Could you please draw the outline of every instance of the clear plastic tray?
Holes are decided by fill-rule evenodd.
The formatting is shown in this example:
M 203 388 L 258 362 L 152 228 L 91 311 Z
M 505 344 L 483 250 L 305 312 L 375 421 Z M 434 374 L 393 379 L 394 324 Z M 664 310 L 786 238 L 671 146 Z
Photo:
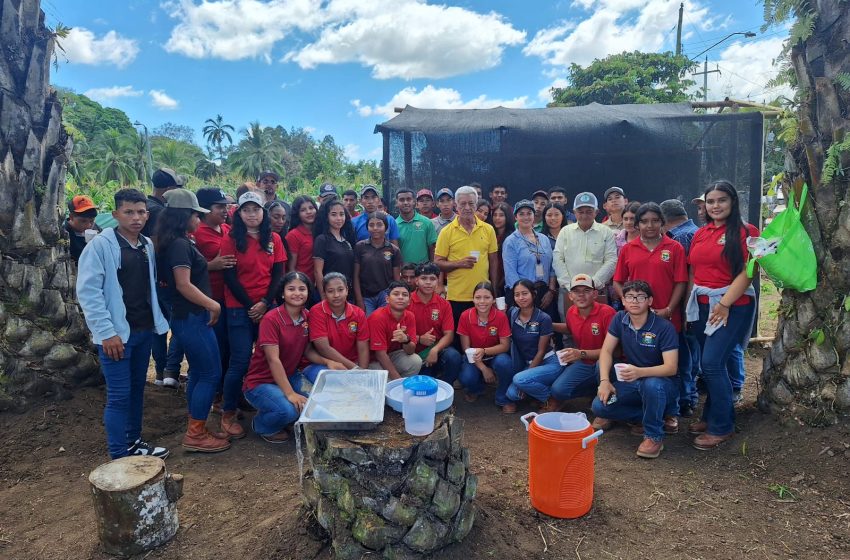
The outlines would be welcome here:
M 311 393 L 299 419 L 299 423 L 310 425 L 313 429 L 344 430 L 358 430 L 375 428 L 384 418 L 385 391 L 388 375 L 387 370 L 323 370 L 319 373 Z

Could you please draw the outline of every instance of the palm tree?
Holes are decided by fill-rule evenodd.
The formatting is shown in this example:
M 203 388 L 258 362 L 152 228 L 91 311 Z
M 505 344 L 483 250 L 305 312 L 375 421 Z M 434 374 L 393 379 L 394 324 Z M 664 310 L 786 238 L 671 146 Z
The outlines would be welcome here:
M 273 170 L 282 175 L 285 171 L 281 163 L 282 154 L 283 150 L 268 131 L 263 129 L 259 122 L 250 122 L 248 128 L 242 131 L 243 139 L 228 158 L 228 164 L 231 169 L 244 177 L 256 177 L 262 170 Z
M 219 166 L 211 159 L 203 157 L 196 161 L 194 171 L 194 175 L 202 180 L 206 181 L 220 174 Z
M 215 119 L 207 119 L 202 132 L 208 144 L 218 148 L 219 159 L 223 159 L 224 155 L 222 145 L 224 140 L 227 140 L 228 144 L 232 146 L 232 137 L 230 132 L 235 132 L 234 127 L 228 124 L 224 124 L 222 115 L 218 114 Z
M 122 185 L 132 184 L 139 180 L 133 156 L 133 139 L 114 129 L 109 129 L 98 137 L 93 147 L 91 156 L 87 164 L 87 170 L 93 173 L 99 182 L 105 183 L 112 180 Z
M 154 145 L 152 149 L 155 167 L 168 167 L 180 173 L 187 174 L 193 173 L 195 168 L 196 154 L 192 153 L 189 147 L 186 143 L 162 137 L 155 137 L 153 140 Z
M 136 134 L 131 145 L 131 156 L 133 161 L 133 165 L 140 179 L 145 180 L 149 180 L 153 171 L 148 169 L 147 150 L 147 142 L 142 134 Z

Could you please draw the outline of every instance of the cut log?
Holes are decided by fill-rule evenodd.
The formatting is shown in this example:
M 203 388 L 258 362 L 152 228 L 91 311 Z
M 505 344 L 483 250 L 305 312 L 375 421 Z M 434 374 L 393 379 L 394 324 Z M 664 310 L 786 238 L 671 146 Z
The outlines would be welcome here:
M 317 430 L 304 426 L 309 460 L 302 482 L 303 500 L 329 535 L 337 559 L 351 559 L 380 554 L 387 558 L 403 558 L 430 554 L 451 543 L 461 541 L 471 530 L 475 515 L 473 502 L 477 491 L 477 477 L 469 472 L 469 451 L 462 446 L 463 422 L 449 413 L 437 414 L 435 431 L 427 437 L 413 437 L 404 431 L 404 422 L 399 414 L 388 411 L 384 422 L 372 431 L 353 432 Z
M 106 553 L 123 556 L 130 556 L 152 549 L 169 541 L 176 533 L 179 528 L 176 502 L 182 495 L 183 475 L 167 473 L 164 461 L 155 457 L 130 456 L 118 459 L 99 466 L 89 476 L 98 523 L 100 541 Z

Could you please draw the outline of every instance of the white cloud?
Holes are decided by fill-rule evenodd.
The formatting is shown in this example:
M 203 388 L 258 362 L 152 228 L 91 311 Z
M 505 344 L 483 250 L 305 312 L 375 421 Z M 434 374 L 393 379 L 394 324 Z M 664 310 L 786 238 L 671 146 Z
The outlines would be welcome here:
M 65 56 L 70 63 L 94 65 L 111 64 L 121 68 L 125 67 L 133 61 L 139 52 L 138 42 L 121 36 L 112 29 L 100 38 L 96 37 L 94 33 L 81 27 L 71 29 L 66 37 L 60 41 Z
M 547 104 L 553 101 L 553 98 L 551 90 L 553 88 L 562 88 L 568 86 L 568 81 L 563 78 L 556 78 L 552 83 L 538 91 L 538 100 L 543 103 Z
M 436 88 L 431 85 L 427 85 L 420 92 L 413 87 L 405 88 L 397 93 L 385 104 L 371 106 L 363 104 L 358 98 L 351 101 L 357 112 L 361 117 L 382 116 L 390 119 L 395 115 L 394 108 L 409 105 L 417 108 L 428 109 L 474 109 L 491 108 L 499 106 L 514 108 L 524 108 L 528 106 L 528 96 L 523 96 L 508 100 L 490 99 L 484 94 L 465 102 L 457 90 L 449 88 Z
M 137 97 L 143 95 L 143 91 L 134 89 L 133 86 L 128 85 L 126 86 L 114 86 L 103 88 L 93 88 L 84 92 L 83 95 L 101 103 L 108 103 L 120 97 Z
M 710 74 L 708 79 L 709 99 L 721 99 L 726 97 L 757 102 L 769 102 L 780 96 L 793 97 L 793 90 L 787 86 L 768 90 L 766 83 L 777 75 L 779 69 L 773 65 L 773 61 L 780 53 L 784 39 L 780 36 L 760 40 L 738 41 L 725 48 L 715 62 L 709 61 L 709 70 L 719 68 L 722 74 Z M 701 76 L 696 80 L 698 88 L 702 86 Z
M 327 6 L 326 13 L 329 20 L 322 30 L 317 41 L 298 50 L 291 51 L 284 57 L 284 61 L 293 61 L 303 68 L 310 69 L 319 65 L 355 62 L 371 68 L 373 77 L 380 79 L 442 78 L 494 67 L 499 64 L 505 47 L 524 43 L 526 32 L 517 30 L 498 13 L 480 14 L 464 8 L 441 5 L 430 5 L 421 0 L 381 0 L 373 2 L 355 2 L 351 0 L 334 0 Z
M 162 110 L 176 110 L 179 106 L 179 102 L 173 98 L 166 94 L 164 90 L 151 90 L 148 92 L 151 99 L 152 105 Z
M 360 146 L 352 143 L 344 146 L 344 154 L 347 159 L 351 161 L 357 161 L 361 159 L 360 152 Z

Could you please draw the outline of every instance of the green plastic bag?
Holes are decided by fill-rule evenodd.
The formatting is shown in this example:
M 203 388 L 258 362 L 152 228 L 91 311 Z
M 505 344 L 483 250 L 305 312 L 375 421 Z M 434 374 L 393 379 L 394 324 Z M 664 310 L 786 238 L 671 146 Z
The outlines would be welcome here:
M 748 248 L 751 255 L 747 267 L 748 277 L 752 278 L 756 261 L 778 288 L 789 288 L 801 292 L 811 291 L 817 286 L 817 263 L 811 240 L 801 222 L 800 216 L 807 198 L 808 186 L 804 183 L 799 207 L 797 209 L 793 195 L 789 199 L 789 204 L 785 211 L 780 212 L 762 232 L 760 238 L 748 239 Z

